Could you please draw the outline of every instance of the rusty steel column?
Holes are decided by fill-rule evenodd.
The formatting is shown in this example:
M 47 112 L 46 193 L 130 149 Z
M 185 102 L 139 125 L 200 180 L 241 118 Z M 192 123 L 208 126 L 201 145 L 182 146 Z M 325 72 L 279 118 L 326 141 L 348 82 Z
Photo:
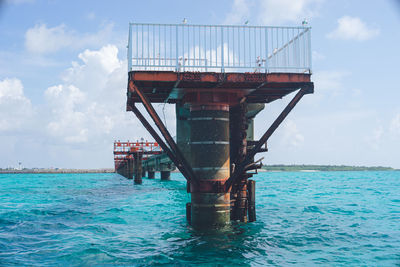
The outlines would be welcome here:
M 154 171 L 150 171 L 149 169 L 148 174 L 148 179 L 154 179 L 155 177 L 155 172 Z
M 247 186 L 249 195 L 248 200 L 248 210 L 249 222 L 253 222 L 256 221 L 256 217 L 255 202 L 255 181 L 253 180 L 248 180 L 248 182 Z
M 209 228 L 225 226 L 230 223 L 230 193 L 225 190 L 224 184 L 229 176 L 230 157 L 229 148 L 229 105 L 225 104 L 213 105 L 201 105 L 191 104 L 190 111 L 191 136 L 190 134 L 191 165 L 198 179 L 198 185 L 191 183 L 191 216 L 190 221 L 192 226 L 196 228 Z
M 126 165 L 124 166 L 125 170 L 125 174 L 124 176 L 129 179 L 133 179 L 134 165 L 134 159 L 132 157 L 128 157 L 126 161 Z
M 143 152 L 139 151 L 135 152 L 134 153 L 134 174 L 134 183 L 137 184 L 142 184 L 142 162 Z
M 160 172 L 161 174 L 161 180 L 170 180 L 170 171 L 162 171 Z
M 231 161 L 234 166 L 238 166 L 245 160 L 247 152 L 247 129 L 248 127 L 246 115 L 247 109 L 247 103 L 242 103 L 237 106 L 233 107 L 230 112 L 230 116 L 231 120 L 230 122 L 231 148 Z M 232 220 L 239 220 L 242 222 L 247 222 L 247 177 L 242 177 L 242 178 L 238 183 L 234 184 L 231 193 L 231 197 L 233 201 L 233 207 L 231 217 Z M 247 174 L 242 174 L 244 176 Z

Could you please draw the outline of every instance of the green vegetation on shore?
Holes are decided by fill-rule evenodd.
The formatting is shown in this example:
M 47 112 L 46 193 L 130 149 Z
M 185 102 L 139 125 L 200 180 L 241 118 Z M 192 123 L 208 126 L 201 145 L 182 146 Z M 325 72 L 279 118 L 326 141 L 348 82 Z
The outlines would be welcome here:
M 21 170 L 19 170 L 11 168 L 1 169 L 0 167 L 0 173 L 9 173 L 7 174 L 14 173 L 111 173 L 115 172 L 114 169 L 109 168 L 97 169 L 72 169 L 52 168 L 51 169 L 45 168 L 25 168 Z
M 373 167 L 357 166 L 333 165 L 264 165 L 262 168 L 268 171 L 394 171 L 395 169 L 388 167 L 377 166 Z

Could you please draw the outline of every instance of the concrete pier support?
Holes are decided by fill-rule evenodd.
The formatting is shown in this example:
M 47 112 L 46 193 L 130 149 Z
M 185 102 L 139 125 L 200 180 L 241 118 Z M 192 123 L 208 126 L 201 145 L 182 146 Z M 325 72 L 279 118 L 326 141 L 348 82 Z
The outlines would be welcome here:
M 155 172 L 154 171 L 150 171 L 149 169 L 148 174 L 148 179 L 154 179 L 155 177 Z
M 161 180 L 170 180 L 170 171 L 162 171 L 160 172 L 161 174 Z
M 146 170 L 142 168 L 142 177 L 146 177 Z
M 199 181 L 199 185 L 191 184 L 191 217 L 190 221 L 193 227 L 211 229 L 209 228 L 220 227 L 229 224 L 230 220 L 230 193 L 226 191 L 223 185 L 230 174 L 229 125 L 229 105 L 220 104 L 218 105 L 198 105 L 192 104 L 190 110 L 191 135 L 190 136 L 191 164 L 196 176 Z
M 133 179 L 134 165 L 134 159 L 132 158 L 128 158 L 125 167 L 124 165 L 125 169 L 123 176 L 127 177 L 129 179 Z
M 134 153 L 134 183 L 137 184 L 142 184 L 142 162 L 143 152 L 142 152 L 139 151 Z

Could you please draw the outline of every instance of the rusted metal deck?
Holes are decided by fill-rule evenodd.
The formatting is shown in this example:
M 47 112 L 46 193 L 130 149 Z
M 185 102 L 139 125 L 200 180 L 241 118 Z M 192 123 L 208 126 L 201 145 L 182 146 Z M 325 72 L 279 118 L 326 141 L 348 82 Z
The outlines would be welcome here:
M 182 73 L 170 71 L 129 71 L 129 84 L 133 83 L 136 87 L 140 88 L 150 101 L 154 103 L 176 103 L 182 101 L 192 101 L 195 96 L 199 100 L 214 97 L 224 97 L 221 102 L 232 103 L 237 102 L 237 98 L 241 98 L 246 97 L 246 103 L 268 103 L 281 98 L 301 88 L 313 86 L 310 78 L 311 74 L 287 73 L 226 73 L 204 72 L 184 72 Z M 140 102 L 140 97 L 136 94 L 130 94 L 128 98 L 133 102 Z

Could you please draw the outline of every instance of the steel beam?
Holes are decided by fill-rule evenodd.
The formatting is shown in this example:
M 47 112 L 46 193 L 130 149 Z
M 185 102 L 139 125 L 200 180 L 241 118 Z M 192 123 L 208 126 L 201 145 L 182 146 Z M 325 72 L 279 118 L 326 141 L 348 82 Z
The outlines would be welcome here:
M 188 182 L 190 182 L 192 178 L 193 177 L 189 176 L 185 169 L 183 167 L 178 160 L 175 155 L 165 143 L 153 128 L 146 119 L 137 108 L 134 104 L 131 104 L 130 107 L 132 111 L 141 122 L 143 125 L 152 136 L 159 144 L 163 150 L 167 153 L 168 156 L 176 166 L 181 172 Z
M 289 103 L 260 139 L 256 142 L 253 149 L 248 152 L 245 159 L 240 166 L 237 167 L 231 177 L 227 181 L 225 186 L 229 189 L 240 178 L 242 173 L 245 171 L 245 167 L 250 161 L 259 151 L 261 148 L 275 131 L 291 111 L 301 99 L 305 94 L 313 93 L 314 88 L 312 83 L 310 86 L 304 87 L 301 88 Z
M 131 81 L 129 83 L 129 90 L 135 92 L 139 97 L 148 113 L 165 139 L 172 151 L 174 152 L 177 159 L 189 175 L 191 180 L 196 180 L 196 177 L 191 167 L 183 155 L 167 129 L 163 123 L 155 110 L 150 102 L 142 91 Z

